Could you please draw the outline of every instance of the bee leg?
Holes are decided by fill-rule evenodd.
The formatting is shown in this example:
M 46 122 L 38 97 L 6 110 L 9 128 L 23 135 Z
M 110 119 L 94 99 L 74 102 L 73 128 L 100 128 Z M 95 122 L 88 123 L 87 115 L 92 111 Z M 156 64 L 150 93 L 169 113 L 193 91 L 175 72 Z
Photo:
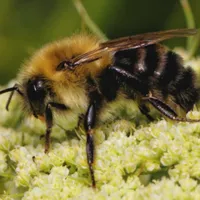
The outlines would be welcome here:
M 92 103 L 88 108 L 85 118 L 84 124 L 86 132 L 87 132 L 86 148 L 87 160 L 91 176 L 92 182 L 92 186 L 95 187 L 96 185 L 95 180 L 93 167 L 94 159 L 94 147 L 93 130 L 95 124 L 96 114 L 96 112 L 95 103 Z
M 168 105 L 157 98 L 155 97 L 148 97 L 146 98 L 145 96 L 145 99 L 149 101 L 153 107 L 154 107 L 161 113 L 170 119 L 175 121 L 186 122 L 199 122 L 200 120 L 191 119 L 183 118 L 178 117 L 177 113 Z
M 94 161 L 94 149 L 95 151 L 94 142 L 94 129 L 96 121 L 96 117 L 101 106 L 102 98 L 97 89 L 95 89 L 89 93 L 90 101 L 87 111 L 85 115 L 84 123 L 84 127 L 86 131 L 86 148 L 87 160 L 91 177 L 92 183 L 92 187 L 95 188 L 96 186 L 95 180 L 93 167 Z
M 119 67 L 115 66 L 111 66 L 108 68 L 116 73 L 118 77 L 123 78 L 134 80 L 136 81 L 134 82 L 141 83 L 141 80 L 139 79 L 133 74 Z
M 148 85 L 147 82 L 141 81 L 138 77 L 131 73 L 119 67 L 115 66 L 110 66 L 109 69 L 114 72 L 117 78 L 121 80 L 121 81 L 126 83 L 127 85 L 132 87 L 133 85 L 135 90 L 140 91 L 141 94 L 145 96 L 149 93 L 148 89 Z M 148 108 L 145 104 L 141 103 L 141 105 L 139 107 L 140 110 L 142 114 L 143 114 L 151 121 L 153 121 L 153 118 L 147 113 L 149 113 L 149 109 Z
M 144 104 L 140 104 L 139 107 L 140 112 L 146 116 L 149 121 L 153 121 L 154 120 L 152 116 L 148 114 L 150 111 L 150 109 Z
M 140 93 L 144 96 L 145 96 L 149 93 L 148 89 L 149 87 L 147 81 L 145 82 L 146 81 L 141 81 L 138 77 L 131 73 L 119 67 L 115 66 L 110 66 L 109 69 L 114 72 L 115 75 L 117 79 L 121 80 L 122 82 L 127 83 L 125 84 L 132 88 L 134 87 L 134 90 L 138 91 Z
M 46 127 L 45 140 L 45 153 L 48 153 L 50 145 L 50 135 L 52 130 L 53 122 L 53 115 L 50 107 L 51 107 L 50 103 L 48 103 L 46 107 L 45 114 Z
M 50 145 L 50 135 L 52 130 L 53 124 L 53 115 L 51 109 L 51 107 L 55 108 L 59 110 L 67 110 L 67 107 L 63 104 L 56 103 L 52 102 L 50 102 L 46 105 L 45 114 L 46 127 L 45 140 L 45 153 L 48 153 Z

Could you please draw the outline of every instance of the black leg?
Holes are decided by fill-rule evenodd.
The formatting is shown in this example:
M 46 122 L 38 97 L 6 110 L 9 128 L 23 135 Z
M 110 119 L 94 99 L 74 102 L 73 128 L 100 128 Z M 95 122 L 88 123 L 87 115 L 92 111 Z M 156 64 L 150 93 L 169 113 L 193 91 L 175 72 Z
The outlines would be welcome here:
M 146 96 L 148 93 L 149 87 L 147 81 L 142 80 L 138 77 L 134 75 L 134 74 L 127 71 L 119 67 L 115 66 L 110 66 L 109 69 L 115 73 L 116 77 L 126 84 L 127 85 L 132 88 L 134 87 L 134 90 L 138 91 L 140 93 L 144 96 Z M 141 103 L 139 106 L 139 108 L 142 114 L 143 114 L 151 121 L 153 121 L 153 118 L 147 113 L 149 113 L 149 109 L 147 108 L 145 104 Z
M 45 140 L 45 153 L 48 153 L 50 145 L 50 136 L 53 124 L 53 117 L 52 112 L 50 106 L 51 108 L 50 104 L 47 104 L 45 112 L 45 117 L 46 125 L 47 129 L 46 127 Z
M 111 66 L 110 69 L 116 72 L 116 73 L 121 75 L 121 77 L 125 77 L 128 78 L 133 79 L 138 82 L 142 82 L 133 74 L 132 74 L 129 72 L 119 67 L 115 66 Z
M 119 67 L 115 66 L 110 66 L 109 69 L 115 73 L 117 79 L 118 79 L 123 83 L 124 83 L 131 88 L 137 91 L 143 95 L 144 96 L 146 96 L 149 92 L 149 88 L 147 80 L 146 81 L 142 80 L 138 77 L 134 75 L 134 74 L 127 71 Z
M 150 115 L 149 114 L 150 111 L 148 107 L 144 104 L 140 104 L 139 107 L 140 112 L 146 116 L 149 121 L 153 121 L 154 120 L 152 116 Z
M 186 122 L 199 122 L 200 120 L 195 120 L 191 119 L 183 118 L 178 117 L 177 113 L 168 105 L 157 98 L 155 97 L 145 97 L 146 100 L 150 102 L 152 106 L 156 108 L 160 113 L 164 115 L 170 119 L 175 121 Z
M 94 162 L 94 153 L 95 149 L 94 144 L 94 129 L 96 121 L 97 112 L 100 108 L 101 104 L 101 97 L 97 90 L 91 92 L 89 96 L 90 96 L 90 104 L 87 110 L 85 117 L 84 123 L 84 127 L 86 131 L 87 136 L 86 144 L 86 148 L 87 160 L 91 177 L 92 183 L 92 185 L 95 189 L 96 185 L 93 166 Z
M 63 104 L 56 103 L 52 102 L 50 102 L 46 105 L 45 114 L 46 129 L 45 138 L 45 153 L 48 153 L 50 146 L 50 135 L 52 130 L 53 124 L 53 115 L 51 109 L 51 107 L 55 108 L 59 110 L 67 110 L 67 107 Z
M 96 114 L 95 104 L 94 103 L 90 105 L 87 111 L 84 124 L 86 132 L 87 132 L 86 148 L 87 160 L 89 167 L 90 172 L 92 181 L 92 186 L 95 187 L 95 182 L 93 166 L 94 160 L 94 147 L 93 130 L 95 122 Z

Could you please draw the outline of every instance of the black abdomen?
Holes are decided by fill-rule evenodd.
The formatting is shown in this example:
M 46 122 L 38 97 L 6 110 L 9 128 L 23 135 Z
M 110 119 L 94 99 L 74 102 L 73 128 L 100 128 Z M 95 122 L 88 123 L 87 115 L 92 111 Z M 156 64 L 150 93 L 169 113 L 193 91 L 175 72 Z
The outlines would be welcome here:
M 156 90 L 160 92 L 165 100 L 169 95 L 173 97 L 175 102 L 179 105 L 186 111 L 191 110 L 193 106 L 197 101 L 199 97 L 199 91 L 194 84 L 195 78 L 193 70 L 190 68 L 185 68 L 181 57 L 175 53 L 166 49 L 164 46 L 157 44 L 142 48 L 125 50 L 115 53 L 113 62 L 113 66 L 116 66 L 121 68 L 132 74 L 140 80 L 146 87 L 144 92 L 144 87 L 139 88 L 135 88 L 134 85 L 130 86 L 138 92 L 142 94 L 146 93 L 147 90 L 152 92 Z

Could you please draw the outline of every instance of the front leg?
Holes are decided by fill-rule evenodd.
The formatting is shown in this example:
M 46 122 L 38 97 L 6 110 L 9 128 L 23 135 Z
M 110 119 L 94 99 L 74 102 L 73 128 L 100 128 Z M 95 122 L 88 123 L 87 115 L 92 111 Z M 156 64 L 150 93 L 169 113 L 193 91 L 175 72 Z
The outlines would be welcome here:
M 53 102 L 48 102 L 50 103 L 47 103 L 45 111 L 45 119 L 46 125 L 45 142 L 45 153 L 48 153 L 50 146 L 50 135 L 52 130 L 53 124 L 53 116 L 52 112 L 51 107 L 54 108 L 55 108 L 61 111 L 64 111 L 68 109 L 64 104 L 61 104 Z
M 95 189 L 96 185 L 93 166 L 94 162 L 94 153 L 95 149 L 94 144 L 94 129 L 96 121 L 97 111 L 99 110 L 101 102 L 101 98 L 98 92 L 96 91 L 95 91 L 90 94 L 90 96 L 91 100 L 85 116 L 84 127 L 86 131 L 86 138 L 87 136 L 86 143 L 86 148 L 87 160 L 91 177 L 92 183 L 92 185 Z
M 92 185 L 94 188 L 96 184 L 95 182 L 93 166 L 94 160 L 94 145 L 93 130 L 95 122 L 96 114 L 95 104 L 94 103 L 90 105 L 87 111 L 84 124 L 85 129 L 87 134 L 86 147 L 87 160 L 91 176 L 92 181 Z
M 50 106 L 50 104 L 47 104 L 45 112 L 45 118 L 46 126 L 45 141 L 45 153 L 48 153 L 50 145 L 50 136 L 53 124 L 53 117 L 52 112 Z

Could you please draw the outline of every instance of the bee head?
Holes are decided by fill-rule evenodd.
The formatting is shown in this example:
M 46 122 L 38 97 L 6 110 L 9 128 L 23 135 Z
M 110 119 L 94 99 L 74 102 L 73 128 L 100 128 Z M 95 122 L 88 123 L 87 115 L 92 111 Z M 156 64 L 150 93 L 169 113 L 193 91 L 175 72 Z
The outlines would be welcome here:
M 37 116 L 44 116 L 46 104 L 46 100 L 49 94 L 49 89 L 48 87 L 45 79 L 41 77 L 36 77 L 32 79 L 29 79 L 26 86 L 26 92 L 28 100 L 29 103 L 34 116 L 37 118 L 39 117 Z

